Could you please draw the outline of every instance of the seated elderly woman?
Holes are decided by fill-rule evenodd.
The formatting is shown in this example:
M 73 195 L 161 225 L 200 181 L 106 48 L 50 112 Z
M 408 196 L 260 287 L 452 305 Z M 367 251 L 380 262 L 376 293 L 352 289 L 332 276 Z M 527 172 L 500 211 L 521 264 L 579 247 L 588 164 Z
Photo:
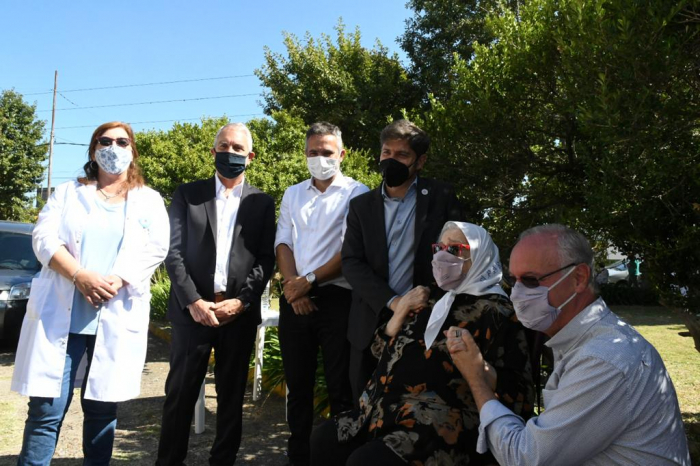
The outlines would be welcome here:
M 416 287 L 401 300 L 402 306 L 377 332 L 372 352 L 379 358 L 378 366 L 361 397 L 358 410 L 343 413 L 321 425 L 313 432 L 311 463 L 317 465 L 391 465 L 396 464 L 439 465 L 496 464 L 493 456 L 476 454 L 479 414 L 467 383 L 454 365 L 447 349 L 444 331 L 452 326 L 470 331 L 475 338 L 493 375 L 492 384 L 501 402 L 525 418 L 530 417 L 534 395 L 528 352 L 524 331 L 506 294 L 499 286 L 502 276 L 498 250 L 485 229 L 469 223 L 448 222 L 444 227 L 438 244 L 433 245 L 433 274 L 440 289 L 432 289 L 432 296 L 443 296 L 436 302 L 431 299 L 432 308 L 420 309 L 427 304 L 428 288 Z

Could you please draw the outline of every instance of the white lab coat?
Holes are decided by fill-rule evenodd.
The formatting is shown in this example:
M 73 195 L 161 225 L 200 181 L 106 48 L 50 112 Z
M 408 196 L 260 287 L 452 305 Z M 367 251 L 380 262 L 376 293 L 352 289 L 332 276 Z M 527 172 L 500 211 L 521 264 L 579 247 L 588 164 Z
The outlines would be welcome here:
M 141 375 L 145 363 L 150 305 L 150 277 L 165 257 L 169 246 L 169 221 L 161 196 L 149 187 L 130 189 L 126 206 L 124 235 L 112 272 L 128 283 L 102 308 L 97 328 L 95 350 L 84 396 L 93 400 L 115 402 L 131 399 L 139 396 Z M 72 181 L 59 185 L 41 212 L 33 233 L 33 246 L 37 257 L 43 266 L 39 276 L 33 280 L 17 352 L 11 389 L 24 395 L 55 398 L 60 396 L 74 293 L 79 293 L 71 281 L 48 267 L 50 260 L 62 245 L 80 262 L 81 249 L 80 242 L 86 223 L 90 221 L 91 197 L 95 196 L 95 185 L 86 186 Z

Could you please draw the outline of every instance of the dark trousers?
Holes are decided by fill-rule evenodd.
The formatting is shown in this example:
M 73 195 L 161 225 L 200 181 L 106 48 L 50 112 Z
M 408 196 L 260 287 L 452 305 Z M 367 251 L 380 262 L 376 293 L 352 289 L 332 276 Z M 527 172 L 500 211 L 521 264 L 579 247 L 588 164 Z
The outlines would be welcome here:
M 311 291 L 311 299 L 319 309 L 308 315 L 296 315 L 284 296 L 280 296 L 279 340 L 288 392 L 287 403 L 287 417 L 291 435 L 288 441 L 288 452 L 290 461 L 296 465 L 308 465 L 310 448 L 309 444 L 313 423 L 314 391 L 318 349 L 322 350 L 324 371 L 332 415 L 348 410 L 352 407 L 351 389 L 348 377 L 349 344 L 346 337 L 348 317 L 351 301 L 351 291 L 334 285 L 327 285 Z
M 378 359 L 374 357 L 371 351 L 371 345 L 363 349 L 360 349 L 351 345 L 350 352 L 349 375 L 351 383 L 353 400 L 356 408 L 358 406 L 359 400 L 378 363 Z
M 368 439 L 362 433 L 345 443 L 339 443 L 334 419 L 330 419 L 314 429 L 311 440 L 311 466 L 398 466 L 407 464 L 396 454 L 378 438 Z
M 217 396 L 217 411 L 216 436 L 211 450 L 209 464 L 214 465 L 230 465 L 234 464 L 241 440 L 242 428 L 242 408 L 251 354 L 255 339 L 257 325 L 246 315 L 245 320 L 232 322 L 219 328 L 208 327 L 197 324 L 191 325 L 173 324 L 170 358 L 170 369 L 166 382 L 161 434 L 156 465 L 182 465 L 186 457 L 194 407 L 197 400 L 202 382 L 206 374 L 211 348 L 215 349 L 215 381 Z

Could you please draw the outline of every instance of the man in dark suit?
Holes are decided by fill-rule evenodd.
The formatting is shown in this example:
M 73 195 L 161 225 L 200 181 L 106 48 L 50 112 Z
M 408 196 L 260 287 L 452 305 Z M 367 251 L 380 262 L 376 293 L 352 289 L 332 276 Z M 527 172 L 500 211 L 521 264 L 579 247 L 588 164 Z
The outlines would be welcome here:
M 211 348 L 215 349 L 215 379 L 217 395 L 217 429 L 209 460 L 210 465 L 229 465 L 234 464 L 241 439 L 242 405 L 247 380 L 248 366 L 255 339 L 257 325 L 261 322 L 260 306 L 261 295 L 274 268 L 275 208 L 273 199 L 245 182 L 244 170 L 253 158 L 251 134 L 244 124 L 237 123 L 223 126 L 217 134 L 213 150 L 216 169 L 215 177 L 181 185 L 175 192 L 169 211 L 171 230 L 170 250 L 165 262 L 172 283 L 167 316 L 172 323 L 170 366 L 165 388 L 166 393 L 157 463 L 161 465 L 182 465 L 186 457 L 193 411 L 208 364 Z
M 417 176 L 426 163 L 430 140 L 428 135 L 408 120 L 399 120 L 385 127 L 380 136 L 381 145 L 380 166 L 384 180 L 379 187 L 352 200 L 347 219 L 347 228 L 342 249 L 342 271 L 353 290 L 347 337 L 351 343 L 350 378 L 356 403 L 378 362 L 371 354 L 370 347 L 375 330 L 388 319 L 404 295 L 415 286 L 426 286 L 433 282 L 431 263 L 432 255 L 431 244 L 436 242 L 443 225 L 449 220 L 463 220 L 459 203 L 451 187 L 442 182 Z

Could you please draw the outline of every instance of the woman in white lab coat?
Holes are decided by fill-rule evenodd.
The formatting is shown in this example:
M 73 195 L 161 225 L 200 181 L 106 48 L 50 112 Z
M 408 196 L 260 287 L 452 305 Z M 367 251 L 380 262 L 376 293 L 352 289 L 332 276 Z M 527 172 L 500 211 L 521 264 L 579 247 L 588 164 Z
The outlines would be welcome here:
M 145 185 L 137 164 L 138 155 L 131 126 L 120 122 L 111 122 L 99 126 L 93 134 L 88 151 L 89 161 L 84 165 L 85 176 L 58 186 L 41 212 L 33 233 L 34 250 L 43 267 L 39 276 L 33 280 L 16 358 L 12 389 L 30 397 L 28 415 L 18 464 L 48 465 L 54 452 L 62 422 L 70 404 L 76 378 L 85 369 L 81 393 L 81 403 L 84 415 L 83 448 L 86 464 L 109 464 L 116 426 L 117 403 L 138 396 L 141 376 L 146 354 L 150 295 L 150 276 L 165 257 L 169 246 L 169 221 L 161 196 Z

